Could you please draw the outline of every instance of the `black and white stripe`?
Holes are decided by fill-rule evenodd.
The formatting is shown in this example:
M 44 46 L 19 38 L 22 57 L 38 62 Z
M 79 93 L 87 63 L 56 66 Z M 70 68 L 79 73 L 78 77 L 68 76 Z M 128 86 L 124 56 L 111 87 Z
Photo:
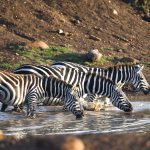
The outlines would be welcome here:
M 123 104 L 128 105 L 126 106 L 131 107 L 131 105 L 126 97 L 120 89 L 119 88 L 119 92 L 114 92 L 117 88 L 111 80 L 100 77 L 98 74 L 92 73 L 88 73 L 80 72 L 72 68 L 66 68 L 68 67 L 62 68 L 53 68 L 46 66 L 25 65 L 24 65 L 14 71 L 15 73 L 24 74 L 29 74 L 34 72 L 34 74 L 42 76 L 47 75 L 47 73 L 48 73 L 49 76 L 53 74 L 51 72 L 55 71 L 55 74 L 53 73 L 55 76 L 56 77 L 66 82 L 66 83 L 71 85 L 75 87 L 76 86 L 80 87 L 77 92 L 79 97 L 80 98 L 87 94 L 94 94 L 99 96 L 100 95 L 110 97 L 111 101 L 113 104 L 115 106 L 125 111 L 127 110 L 124 107 L 123 109 Z M 45 70 L 49 70 L 47 71 L 49 72 L 45 73 Z M 115 93 L 114 96 L 111 92 Z M 122 98 L 119 98 L 119 96 L 122 96 Z M 96 88 L 97 90 L 94 89 Z
M 79 71 L 87 73 L 87 72 L 94 73 L 95 73 L 103 77 L 109 78 L 111 80 L 117 85 L 121 87 L 125 84 L 130 82 L 136 89 L 140 89 L 144 94 L 148 94 L 150 91 L 150 86 L 147 81 L 145 77 L 142 72 L 143 66 L 134 64 L 132 65 L 122 65 L 105 68 L 97 68 L 84 66 L 76 63 L 68 62 L 55 62 L 57 63 L 53 63 L 50 67 L 59 68 L 65 68 L 63 67 L 73 68 Z
M 64 82 L 53 77 L 42 77 L 42 78 L 32 74 L 28 75 L 22 75 L 5 72 L 0 72 L 0 102 L 7 105 L 19 106 L 20 104 L 25 103 L 27 104 L 27 112 L 28 116 L 32 117 L 36 117 L 35 116 L 36 107 L 37 103 L 40 103 L 48 99 L 50 104 L 56 105 L 60 104 L 60 105 L 64 104 L 65 107 L 69 110 L 77 117 L 81 117 L 83 114 L 83 110 L 82 110 L 80 105 L 76 98 L 72 93 L 73 92 L 72 87 L 72 86 L 67 84 Z M 54 97 L 55 98 L 59 98 L 59 101 L 55 101 Z

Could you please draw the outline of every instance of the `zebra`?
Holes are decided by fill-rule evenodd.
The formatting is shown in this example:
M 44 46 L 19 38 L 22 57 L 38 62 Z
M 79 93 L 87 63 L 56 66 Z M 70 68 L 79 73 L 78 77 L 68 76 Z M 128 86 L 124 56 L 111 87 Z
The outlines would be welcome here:
M 142 72 L 144 66 L 139 65 L 135 64 L 131 65 L 121 65 L 105 68 L 97 68 L 84 66 L 76 63 L 68 62 L 57 62 L 53 63 L 50 67 L 57 68 L 65 68 L 63 67 L 73 68 L 79 71 L 87 73 L 87 72 L 94 73 L 98 74 L 99 75 L 110 79 L 118 86 L 122 87 L 125 83 L 129 83 L 129 82 L 138 90 L 144 91 L 143 92 L 144 94 L 148 94 L 150 91 L 150 86 L 147 81 L 145 77 Z M 88 95 L 90 101 L 94 101 L 92 100 L 95 99 L 95 95 Z
M 18 106 L 23 103 L 27 104 L 27 116 L 34 118 L 36 117 L 35 110 L 36 112 L 36 107 L 37 103 L 40 103 L 46 100 L 46 99 L 55 98 L 59 98 L 59 102 L 58 99 L 57 99 L 57 101 L 51 99 L 51 101 L 49 100 L 50 104 L 56 105 L 60 105 L 64 104 L 66 108 L 72 112 L 76 117 L 77 118 L 81 118 L 83 115 L 83 111 L 78 101 L 74 95 L 72 94 L 75 90 L 75 88 L 70 85 L 69 85 L 62 81 L 51 76 L 47 77 L 42 77 L 42 78 L 32 74 L 28 75 L 23 75 L 17 74 L 1 71 L 0 74 L 0 100 L 3 104 L 8 105 Z
M 114 95 L 111 94 L 112 90 L 110 90 L 109 83 L 111 84 L 111 87 L 116 88 L 111 80 L 107 79 L 107 80 L 105 79 L 101 80 L 102 77 L 94 73 L 88 73 L 80 72 L 74 69 L 70 68 L 53 68 L 46 66 L 41 66 L 43 65 L 38 66 L 34 65 L 23 65 L 15 70 L 14 73 L 21 74 L 29 74 L 33 73 L 37 75 L 38 76 L 49 76 L 53 75 L 59 79 L 65 81 L 66 83 L 71 85 L 75 87 L 75 86 L 80 87 L 79 90 L 80 88 L 82 92 L 81 93 L 78 89 L 78 96 L 79 98 L 84 97 L 85 94 L 91 94 L 93 92 L 92 94 L 94 94 L 99 95 L 99 92 L 100 92 L 102 96 L 106 96 L 111 97 L 113 105 L 119 108 L 121 108 L 120 105 L 122 104 L 121 99 L 119 103 L 118 100 L 114 97 L 118 97 L 119 95 L 118 93 L 122 93 L 120 94 L 125 96 L 122 96 L 126 98 L 123 99 L 127 99 L 122 101 L 128 102 L 130 100 L 128 100 L 121 90 L 117 93 Z M 99 87 L 100 91 L 99 90 L 98 93 L 93 88 L 93 90 L 92 92 L 91 90 L 92 87 L 96 87 L 94 86 Z M 86 85 L 88 90 L 83 90 L 82 87 L 84 88 Z M 86 82 L 90 82 L 89 86 L 88 84 L 87 86 Z M 47 100 L 46 102 L 48 106 L 49 101 Z M 103 89 L 101 88 L 102 86 L 103 88 Z M 106 85 L 105 83 L 106 81 Z M 116 98 L 118 99 L 120 98 Z M 97 82 L 98 81 L 100 82 Z

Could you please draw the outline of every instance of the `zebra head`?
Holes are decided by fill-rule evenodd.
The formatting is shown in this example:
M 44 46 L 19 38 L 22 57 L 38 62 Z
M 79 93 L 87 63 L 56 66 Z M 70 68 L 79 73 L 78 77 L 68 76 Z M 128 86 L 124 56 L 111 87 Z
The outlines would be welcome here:
M 110 97 L 109 96 L 111 103 L 112 101 L 112 104 L 125 112 L 131 112 L 133 109 L 132 105 L 127 97 L 121 89 L 120 87 L 115 86 L 115 88 L 113 88 L 111 92 Z
M 150 86 L 147 81 L 145 77 L 142 72 L 142 71 L 144 67 L 145 66 L 137 65 L 133 65 L 132 68 L 132 73 L 131 82 L 136 89 L 142 90 L 144 94 L 148 94 L 150 91 Z

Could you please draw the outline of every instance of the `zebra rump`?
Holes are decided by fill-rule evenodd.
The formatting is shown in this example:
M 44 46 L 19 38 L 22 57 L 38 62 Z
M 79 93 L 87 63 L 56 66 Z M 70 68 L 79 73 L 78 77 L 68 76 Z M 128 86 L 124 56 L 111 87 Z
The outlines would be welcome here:
M 19 106 L 19 105 L 24 103 L 27 104 L 27 115 L 34 118 L 35 117 L 36 105 L 46 100 L 47 99 L 51 99 L 51 104 L 56 105 L 60 104 L 61 106 L 62 102 L 68 110 L 69 110 L 78 118 L 83 116 L 83 111 L 81 108 L 79 103 L 74 95 L 72 94 L 74 91 L 71 85 L 69 85 L 64 82 L 53 77 L 42 77 L 42 78 L 32 74 L 28 75 L 22 75 L 5 72 L 0 71 L 0 102 L 7 105 Z M 60 100 L 55 101 L 55 98 L 57 98 Z

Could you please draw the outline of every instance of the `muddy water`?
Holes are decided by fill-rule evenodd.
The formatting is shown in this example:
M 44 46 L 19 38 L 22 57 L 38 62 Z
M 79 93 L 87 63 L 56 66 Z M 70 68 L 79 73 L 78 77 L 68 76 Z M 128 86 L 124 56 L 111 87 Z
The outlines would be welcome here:
M 75 134 L 98 133 L 132 133 L 130 132 L 139 133 L 146 133 L 150 132 L 150 102 L 148 98 L 145 98 L 145 101 L 138 101 L 132 102 L 134 110 L 132 114 L 127 114 L 121 111 L 114 107 L 107 107 L 104 111 L 96 112 L 86 111 L 85 114 L 84 118 L 80 120 L 76 120 L 74 116 L 69 112 L 63 112 L 60 107 L 55 108 L 53 107 L 42 107 L 42 106 L 38 108 L 37 118 L 35 119 L 30 119 L 26 118 L 24 114 L 21 114 L 13 113 L 10 111 L 4 113 L 0 112 L 0 129 L 7 135 L 15 135 L 19 138 L 29 134 L 39 135 L 58 134 L 68 134 L 72 133 Z

